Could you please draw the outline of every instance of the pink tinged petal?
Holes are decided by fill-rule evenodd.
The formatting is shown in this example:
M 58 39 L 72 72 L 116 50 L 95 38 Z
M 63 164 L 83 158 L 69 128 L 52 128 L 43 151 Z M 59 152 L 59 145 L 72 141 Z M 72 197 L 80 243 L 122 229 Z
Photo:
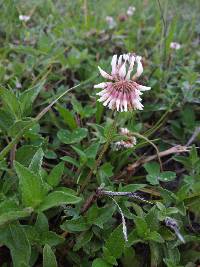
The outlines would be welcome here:
M 112 95 L 110 95 L 107 100 L 103 103 L 104 106 L 108 106 L 107 105 L 112 99 Z
M 119 75 L 121 79 L 125 79 L 124 78 L 126 74 L 126 62 L 120 67 L 119 71 Z
M 142 57 L 138 56 L 136 58 L 137 65 L 137 69 L 136 76 L 138 77 L 142 74 L 143 70 L 143 67 L 141 62 L 141 58 Z
M 122 55 L 120 55 L 118 60 L 118 64 L 116 65 L 118 65 L 118 69 L 121 67 L 122 63 Z
M 102 97 L 98 99 L 99 102 L 103 102 L 111 95 L 109 93 L 105 93 L 105 94 L 101 96 Z
M 109 104 L 108 106 L 111 110 L 116 101 L 116 99 L 112 99 Z
M 114 55 L 112 58 L 111 64 L 112 68 L 112 70 L 111 74 L 114 75 L 116 74 L 117 70 L 117 55 Z
M 120 104 L 121 102 L 119 98 L 116 100 L 116 106 L 118 112 L 119 110 Z
M 125 112 L 129 111 L 128 110 L 128 103 L 126 97 L 125 97 L 123 101 L 124 109 Z
M 105 94 L 106 92 L 107 94 L 107 89 L 105 89 L 95 94 L 101 96 Z
M 96 85 L 94 85 L 94 88 L 100 88 L 104 89 L 105 88 L 109 85 L 113 83 L 109 82 L 103 82 L 101 83 L 100 83 Z
M 150 87 L 139 85 L 137 88 L 142 91 L 146 91 L 151 89 L 151 87 Z
M 129 56 L 129 63 L 130 65 L 125 79 L 128 80 L 130 80 L 130 77 L 131 73 L 133 70 L 135 59 L 135 57 L 133 56 Z
M 124 108 L 124 111 L 127 111 L 127 96 L 125 92 L 122 97 L 122 101 L 121 101 Z
M 102 69 L 98 66 L 98 68 L 100 72 L 100 73 L 102 76 L 103 77 L 107 79 L 113 80 L 113 77 Z
M 129 60 L 129 54 L 123 54 L 123 58 L 125 61 Z

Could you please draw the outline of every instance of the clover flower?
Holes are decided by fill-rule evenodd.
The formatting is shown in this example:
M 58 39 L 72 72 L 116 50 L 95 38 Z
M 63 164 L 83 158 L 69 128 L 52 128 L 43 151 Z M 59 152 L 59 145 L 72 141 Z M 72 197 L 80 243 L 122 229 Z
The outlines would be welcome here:
M 181 47 L 182 46 L 178 43 L 176 42 L 171 42 L 170 44 L 170 48 L 175 50 L 179 50 Z
M 143 105 L 141 104 L 141 100 L 142 91 L 150 90 L 152 87 L 147 87 L 139 84 L 134 81 L 141 75 L 143 71 L 143 67 L 141 61 L 141 56 L 137 56 L 134 54 L 128 53 L 130 54 L 124 54 L 117 57 L 117 55 L 114 55 L 111 62 L 112 70 L 111 74 L 109 74 L 102 69 L 98 66 L 101 75 L 106 79 L 107 79 L 113 82 L 105 82 L 95 85 L 94 88 L 99 88 L 104 89 L 96 95 L 102 96 L 97 100 L 103 103 L 104 106 L 108 106 L 111 109 L 115 109 L 118 111 L 125 112 L 138 109 L 139 110 L 143 110 Z M 137 63 L 137 69 L 135 74 L 131 77 L 135 62 Z
M 126 140 L 122 140 L 117 142 L 115 142 L 114 146 L 116 151 L 120 150 L 124 148 L 131 148 L 135 146 L 136 144 L 136 139 L 132 134 L 127 128 L 120 128 L 120 134 L 126 137 Z
M 26 22 L 30 20 L 30 16 L 24 15 L 19 15 L 19 20 L 22 21 Z
M 106 16 L 106 21 L 108 25 L 109 29 L 111 29 L 115 28 L 117 24 L 113 17 L 111 16 Z
M 133 16 L 133 15 L 135 12 L 136 8 L 133 6 L 129 6 L 127 12 L 126 12 L 128 16 Z

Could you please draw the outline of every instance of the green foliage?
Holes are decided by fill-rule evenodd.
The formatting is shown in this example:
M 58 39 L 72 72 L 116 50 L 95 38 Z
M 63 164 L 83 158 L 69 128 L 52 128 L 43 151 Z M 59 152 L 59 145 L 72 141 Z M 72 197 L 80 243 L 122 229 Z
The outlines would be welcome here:
M 0 266 L 29 267 L 35 266 L 54 267 L 70 266 L 77 267 L 150 266 L 157 267 L 191 267 L 200 265 L 200 230 L 200 162 L 199 105 L 200 101 L 199 72 L 199 16 L 200 10 L 199 1 L 194 0 L 186 1 L 95 0 L 73 1 L 58 0 L 16 1 L 7 0 L 0 4 L 0 145 Z M 100 91 L 93 86 L 105 81 L 98 73 L 98 65 L 110 73 L 112 56 L 132 52 L 142 56 L 143 74 L 135 82 L 153 88 L 141 95 L 144 111 L 120 112 L 110 110 L 99 102 L 96 93 Z M 127 141 L 133 134 L 142 136 L 133 147 L 116 150 L 116 141 Z M 121 211 L 108 195 L 100 194 L 100 189 L 115 192 L 122 192 L 129 196 L 113 196 L 119 205 Z M 190 146 L 177 153 L 164 154 L 177 145 L 186 145 Z M 177 224 L 176 233 L 172 228 L 166 226 L 166 218 L 174 220 Z M 122 221 L 127 225 L 128 241 L 124 240 Z M 181 43 L 181 48 L 177 50 L 170 48 L 171 41 Z M 127 127 L 131 135 L 125 136 L 120 133 L 120 128 Z M 133 4 L 136 9 L 132 17 L 127 10 Z M 29 21 L 21 21 L 19 15 L 30 15 Z M 108 16 L 112 16 L 115 22 L 113 28 L 108 21 Z M 157 158 L 158 150 L 162 161 L 162 167 Z M 185 243 L 178 237 L 177 230 L 184 239 Z M 124 216 L 122 220 L 121 209 Z M 135 63 L 134 73 L 137 67 Z

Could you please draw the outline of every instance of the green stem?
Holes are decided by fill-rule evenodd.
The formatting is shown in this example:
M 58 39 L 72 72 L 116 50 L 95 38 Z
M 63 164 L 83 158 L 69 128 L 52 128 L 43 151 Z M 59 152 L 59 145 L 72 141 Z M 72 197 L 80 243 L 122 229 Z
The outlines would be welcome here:
M 93 173 L 95 173 L 96 172 L 98 168 L 101 163 L 102 159 L 104 155 L 107 150 L 108 149 L 113 137 L 113 132 L 116 126 L 116 120 L 117 116 L 115 116 L 115 118 L 108 134 L 107 142 L 104 145 L 96 161 L 95 166 L 93 169 L 91 169 L 86 178 L 81 186 L 79 192 L 78 190 L 78 194 L 81 194 L 84 190 L 87 185 L 88 185 L 91 180 Z

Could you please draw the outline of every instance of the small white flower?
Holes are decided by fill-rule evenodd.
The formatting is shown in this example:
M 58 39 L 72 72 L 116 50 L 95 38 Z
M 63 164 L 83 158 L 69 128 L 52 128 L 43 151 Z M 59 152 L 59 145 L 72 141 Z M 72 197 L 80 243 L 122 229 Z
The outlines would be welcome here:
M 135 12 L 136 8 L 133 6 L 129 6 L 127 12 L 128 17 L 129 16 L 133 16 L 133 15 Z
M 175 50 L 179 50 L 181 47 L 182 46 L 178 43 L 176 42 L 171 42 L 170 44 L 170 48 Z
M 108 25 L 109 29 L 111 29 L 115 28 L 117 24 L 113 17 L 111 16 L 106 16 L 106 21 Z
M 122 141 L 115 142 L 114 147 L 116 151 L 120 150 L 124 148 L 133 148 L 136 144 L 136 139 L 130 131 L 126 128 L 120 128 L 120 132 L 119 133 L 124 136 L 126 136 L 127 139 L 125 140 L 120 140 Z
M 30 16 L 24 15 L 19 15 L 19 20 L 22 21 L 26 22 L 30 20 Z
M 123 135 L 127 135 L 131 132 L 126 128 L 120 128 L 120 134 Z

